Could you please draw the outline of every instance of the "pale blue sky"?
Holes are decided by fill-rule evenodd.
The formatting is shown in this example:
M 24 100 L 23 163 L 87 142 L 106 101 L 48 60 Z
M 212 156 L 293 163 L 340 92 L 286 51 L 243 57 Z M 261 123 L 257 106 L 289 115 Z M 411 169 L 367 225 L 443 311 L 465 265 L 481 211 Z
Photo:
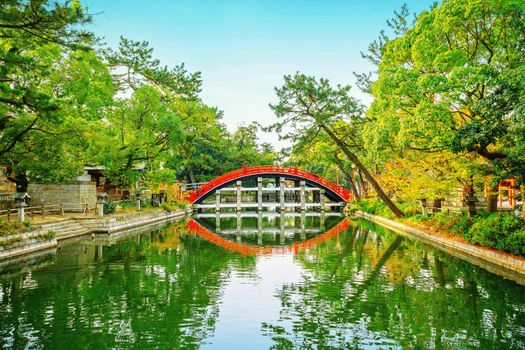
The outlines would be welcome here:
M 174 65 L 184 62 L 189 69 L 202 71 L 203 91 L 201 95 L 207 104 L 219 107 L 225 112 L 224 121 L 231 131 L 241 124 L 257 121 L 265 126 L 276 120 L 267 104 L 275 100 L 273 88 L 282 84 L 282 75 L 299 71 L 311 75 L 328 78 L 335 83 L 354 85 L 353 71 L 368 71 L 371 67 L 360 55 L 385 27 L 386 22 L 403 3 L 407 3 L 411 12 L 418 12 L 429 7 L 433 1 L 425 0 L 382 0 L 376 1 L 326 0 L 322 1 L 298 0 L 141 0 L 84 0 L 91 13 L 97 13 L 92 28 L 97 35 L 104 37 L 109 45 L 115 47 L 120 35 L 135 40 L 148 40 L 154 49 L 154 54 L 163 64 Z M 275 135 L 260 135 L 265 140 L 282 147 Z M 367 103 L 368 99 L 355 88 L 353 94 Z

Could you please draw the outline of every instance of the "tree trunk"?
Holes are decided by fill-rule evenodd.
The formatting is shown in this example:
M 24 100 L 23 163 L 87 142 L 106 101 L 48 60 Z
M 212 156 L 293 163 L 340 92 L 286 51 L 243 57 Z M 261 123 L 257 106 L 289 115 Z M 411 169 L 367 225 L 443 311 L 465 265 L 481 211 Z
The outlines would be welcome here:
M 491 212 L 496 212 L 497 210 L 498 196 L 498 185 L 487 185 L 489 191 L 486 200 L 486 209 Z
M 375 179 L 361 162 L 357 156 L 352 152 L 348 148 L 325 124 L 321 125 L 323 129 L 345 154 L 352 163 L 359 169 L 360 169 L 365 178 L 368 180 L 380 198 L 388 207 L 397 218 L 402 217 L 404 214 L 386 194 Z
M 7 173 L 7 179 L 15 184 L 16 188 L 16 192 L 27 192 L 29 181 L 25 173 L 25 172 L 22 171 L 14 174 L 8 168 Z
M 360 200 L 360 196 L 355 184 L 350 173 L 345 169 L 343 164 L 341 160 L 339 158 L 337 154 L 334 154 L 335 159 L 338 166 L 345 176 L 348 184 L 354 196 L 354 199 L 359 200 Z
M 194 173 L 192 168 L 190 166 L 189 170 L 189 174 L 190 180 L 192 184 L 196 183 L 196 181 Z
M 367 197 L 368 195 L 368 193 L 365 182 L 363 182 L 363 177 L 361 172 L 360 169 L 357 169 L 358 174 L 360 179 L 356 180 L 359 190 L 360 196 L 363 197 Z

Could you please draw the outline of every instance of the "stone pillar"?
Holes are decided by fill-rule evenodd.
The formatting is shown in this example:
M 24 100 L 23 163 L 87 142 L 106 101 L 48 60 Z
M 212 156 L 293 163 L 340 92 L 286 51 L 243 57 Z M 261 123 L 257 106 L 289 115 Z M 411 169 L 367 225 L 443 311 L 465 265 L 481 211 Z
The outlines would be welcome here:
M 300 201 L 301 205 L 300 209 L 304 212 L 306 210 L 306 206 L 305 189 L 305 181 L 300 181 Z
M 220 212 L 216 212 L 216 217 L 215 215 L 216 223 L 216 232 L 219 233 L 220 233 L 221 229 L 221 221 Z
M 321 212 L 324 212 L 325 210 L 325 191 L 324 189 L 320 189 L 319 192 L 319 196 Z
M 141 192 L 139 191 L 138 190 L 135 194 L 136 207 L 137 211 L 140 211 L 141 209 Z
M 215 210 L 217 213 L 220 212 L 221 206 L 221 191 L 219 190 L 216 191 L 215 209 Z
M 160 189 L 160 203 L 161 205 L 165 203 L 168 199 L 167 191 L 166 189 L 162 189 L 161 191 Z
M 241 213 L 239 210 L 237 213 L 237 225 L 236 238 L 237 242 L 241 242 L 241 230 L 242 222 Z
M 285 212 L 283 211 L 281 211 L 280 216 L 280 243 L 283 244 L 285 243 Z
M 258 245 L 262 245 L 262 230 L 263 222 L 262 211 L 259 211 L 258 214 L 258 221 L 257 226 L 258 230 L 257 243 Z
M 280 177 L 282 178 L 279 178 L 279 196 L 280 206 L 280 210 L 283 211 L 285 210 L 285 181 L 284 177 Z
M 305 211 L 302 211 L 301 213 L 300 230 L 300 237 L 302 241 L 306 240 L 306 231 L 305 226 L 306 216 Z
M 17 220 L 21 222 L 25 221 L 25 207 L 28 205 L 23 202 L 19 203 L 18 203 L 16 207 L 17 209 Z
M 258 206 L 257 209 L 260 213 L 262 210 L 262 191 L 263 181 L 262 177 L 258 177 L 257 180 L 257 202 Z
M 421 204 L 422 214 L 423 216 L 427 216 L 428 214 L 427 203 L 427 199 L 425 198 L 420 198 Z
M 17 209 L 17 220 L 21 222 L 25 221 L 25 207 L 27 207 L 28 206 L 27 201 L 31 199 L 27 192 L 16 192 L 14 196 L 15 202 L 15 206 Z
M 101 193 L 97 193 L 97 215 L 102 216 L 104 215 L 104 205 L 108 196 L 105 192 L 99 192 Z
M 242 192 L 241 190 L 242 186 L 242 181 L 237 181 L 236 184 L 236 208 L 237 212 L 240 212 L 242 207 L 241 208 Z

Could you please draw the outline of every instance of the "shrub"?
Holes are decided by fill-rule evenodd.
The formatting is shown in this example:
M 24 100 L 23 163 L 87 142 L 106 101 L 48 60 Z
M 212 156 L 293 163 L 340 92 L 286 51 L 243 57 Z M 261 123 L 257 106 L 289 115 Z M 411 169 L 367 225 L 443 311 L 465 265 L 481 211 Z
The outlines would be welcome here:
M 162 204 L 161 207 L 163 209 L 169 212 L 174 211 L 178 209 L 182 209 L 186 208 L 189 203 L 189 202 L 182 200 L 178 201 L 168 201 Z
M 0 236 L 5 236 L 14 234 L 19 233 L 28 232 L 32 228 L 32 224 L 28 221 L 20 222 L 17 221 L 11 222 L 0 220 Z
M 512 232 L 500 243 L 501 249 L 517 255 L 525 255 L 525 228 L 520 229 L 520 230 Z
M 176 203 L 170 201 L 163 203 L 161 206 L 161 208 L 168 212 L 174 211 L 179 208 L 178 207 Z
M 466 237 L 468 239 L 473 243 L 490 247 L 495 247 L 504 250 L 508 250 L 506 241 L 509 235 L 511 235 L 521 230 L 525 229 L 525 226 L 522 221 L 513 215 L 505 215 L 497 213 L 492 213 L 485 217 L 477 217 L 475 221 L 468 231 Z M 514 239 L 518 239 L 518 237 L 514 237 Z
M 176 202 L 177 206 L 181 209 L 185 209 L 190 203 L 188 201 L 184 200 L 181 200 Z
M 104 205 L 103 210 L 104 215 L 106 215 L 115 213 L 116 209 L 116 206 L 114 202 L 108 199 Z

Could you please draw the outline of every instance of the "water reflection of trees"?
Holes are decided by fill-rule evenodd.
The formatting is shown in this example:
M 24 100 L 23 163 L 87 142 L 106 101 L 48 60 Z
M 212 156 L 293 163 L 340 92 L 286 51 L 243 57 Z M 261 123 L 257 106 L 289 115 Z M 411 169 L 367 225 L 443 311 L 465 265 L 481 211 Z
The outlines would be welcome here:
M 232 269 L 252 271 L 256 261 L 252 258 L 229 253 L 214 245 L 182 232 L 182 228 L 178 227 L 167 231 L 162 230 L 128 239 L 112 246 L 97 247 L 77 245 L 78 249 L 93 250 L 92 258 L 99 261 L 95 264 L 87 261 L 75 264 L 57 264 L 47 268 L 30 271 L 0 281 L 0 345 L 13 347 L 76 348 L 78 344 L 91 348 L 111 348 L 141 344 L 164 348 L 196 348 L 202 341 L 213 333 L 218 311 L 218 303 L 223 285 Z M 57 255 L 57 261 L 68 260 L 75 254 L 66 250 Z
M 522 287 L 494 276 L 463 261 L 434 250 L 422 249 L 420 244 L 369 225 L 360 225 L 350 232 L 299 254 L 297 260 L 308 271 L 301 283 L 284 285 L 280 292 L 282 308 L 279 323 L 263 324 L 263 332 L 274 339 L 276 348 L 323 348 L 330 347 L 351 348 L 365 346 L 416 348 L 523 348 L 525 344 L 523 329 L 525 322 L 525 295 L 520 294 Z M 291 319 L 293 326 L 286 322 Z

